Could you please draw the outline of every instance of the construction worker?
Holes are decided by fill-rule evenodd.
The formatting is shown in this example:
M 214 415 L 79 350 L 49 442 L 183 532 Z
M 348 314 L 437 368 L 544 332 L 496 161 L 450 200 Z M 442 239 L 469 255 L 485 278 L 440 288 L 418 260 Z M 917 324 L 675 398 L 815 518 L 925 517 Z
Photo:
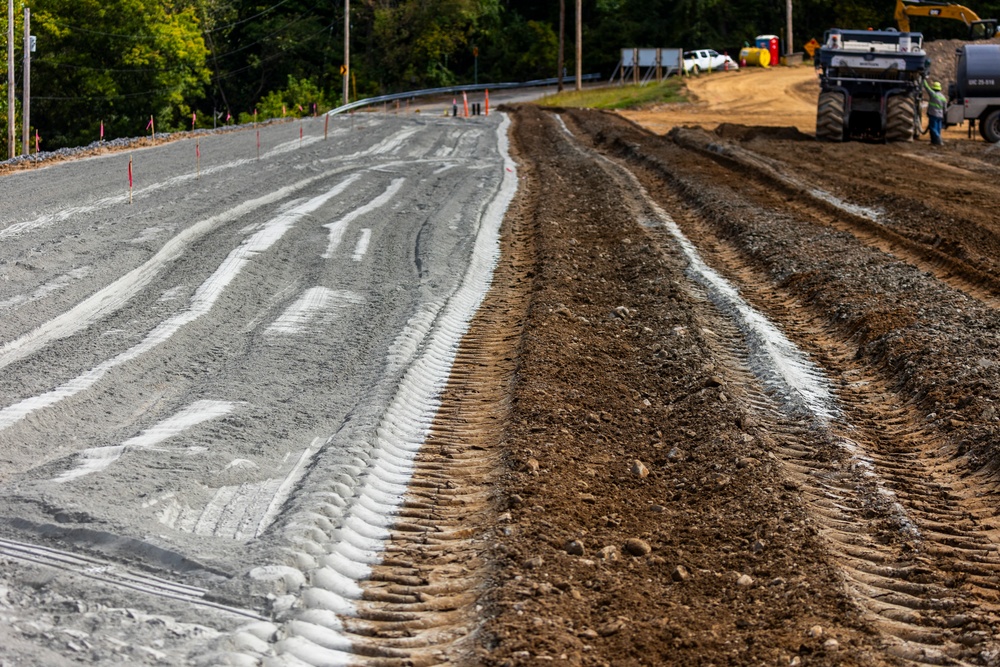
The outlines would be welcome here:
M 927 110 L 929 122 L 929 129 L 932 145 L 943 145 L 941 134 L 944 122 L 945 110 L 947 106 L 947 98 L 941 93 L 942 85 L 938 80 L 930 84 L 924 79 L 924 85 L 928 92 L 930 97 Z

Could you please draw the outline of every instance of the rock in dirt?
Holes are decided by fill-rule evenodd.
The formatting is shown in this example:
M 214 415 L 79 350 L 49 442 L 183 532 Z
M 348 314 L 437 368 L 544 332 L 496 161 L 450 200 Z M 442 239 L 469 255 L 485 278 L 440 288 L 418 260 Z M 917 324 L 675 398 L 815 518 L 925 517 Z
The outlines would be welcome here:
M 609 561 L 615 561 L 619 560 L 620 554 L 618 547 L 611 545 L 604 547 L 598 551 L 598 555 L 602 560 Z
M 629 538 L 624 545 L 624 551 L 630 555 L 636 557 L 640 557 L 648 555 L 651 551 L 651 547 L 649 543 L 644 540 L 637 538 Z
M 632 475 L 638 478 L 643 479 L 649 476 L 649 471 L 647 467 L 639 460 L 635 460 L 632 465 L 630 471 Z
M 690 574 L 686 567 L 682 565 L 676 566 L 671 574 L 671 578 L 676 582 L 681 582 L 686 581 L 690 578 Z
M 540 556 L 535 556 L 525 560 L 523 563 L 523 566 L 528 569 L 536 569 L 541 567 L 544 563 L 544 559 Z
M 580 540 L 569 540 L 564 547 L 567 554 L 575 556 L 583 556 L 586 551 L 584 543 Z
M 741 574 L 738 578 L 736 582 L 737 586 L 743 587 L 747 587 L 751 586 L 754 582 L 753 578 L 746 574 Z

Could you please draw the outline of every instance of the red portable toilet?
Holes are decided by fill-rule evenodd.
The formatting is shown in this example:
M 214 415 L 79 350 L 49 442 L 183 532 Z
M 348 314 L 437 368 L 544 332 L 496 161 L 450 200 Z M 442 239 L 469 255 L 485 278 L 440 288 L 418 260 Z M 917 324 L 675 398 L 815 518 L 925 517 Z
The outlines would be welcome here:
M 755 39 L 755 45 L 759 48 L 765 49 L 769 51 L 771 65 L 775 65 L 779 64 L 780 53 L 779 52 L 779 38 L 775 35 L 758 35 Z

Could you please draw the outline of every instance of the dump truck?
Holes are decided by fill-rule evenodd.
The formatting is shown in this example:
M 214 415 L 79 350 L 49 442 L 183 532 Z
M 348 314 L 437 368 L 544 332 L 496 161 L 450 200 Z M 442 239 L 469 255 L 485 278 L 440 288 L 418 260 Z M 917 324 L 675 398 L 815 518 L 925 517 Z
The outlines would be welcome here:
M 1000 142 L 1000 44 L 967 44 L 956 50 L 958 57 L 955 80 L 948 87 L 949 104 L 946 110 L 945 126 L 953 126 L 966 121 L 970 123 L 970 133 L 977 124 L 981 136 L 987 141 L 993 143 Z
M 919 134 L 921 125 L 920 110 L 921 85 L 929 72 L 930 64 L 922 47 L 923 34 L 890 30 L 861 30 L 829 29 L 824 35 L 823 43 L 815 60 L 820 79 L 821 89 L 817 105 L 817 138 L 825 141 L 870 140 L 891 142 L 910 141 Z
M 972 10 L 967 7 L 949 2 L 929 0 L 897 0 L 895 12 L 895 17 L 900 32 L 910 32 L 910 17 L 924 17 L 955 20 L 964 22 L 968 29 L 968 39 L 990 39 L 997 36 L 998 23 L 997 19 L 982 19 Z

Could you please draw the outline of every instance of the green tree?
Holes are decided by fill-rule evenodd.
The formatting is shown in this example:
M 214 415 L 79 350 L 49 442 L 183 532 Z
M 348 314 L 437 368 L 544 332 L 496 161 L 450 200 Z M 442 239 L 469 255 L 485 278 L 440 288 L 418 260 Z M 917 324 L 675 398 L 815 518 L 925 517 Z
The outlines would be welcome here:
M 185 128 L 194 104 L 204 96 L 210 73 L 206 65 L 207 53 L 196 4 L 181 1 L 157 0 L 32 0 L 32 32 L 37 36 L 38 50 L 32 62 L 32 119 L 47 137 L 47 148 L 84 143 L 97 139 L 102 120 L 108 137 L 140 135 L 150 116 L 155 116 L 158 130 Z

